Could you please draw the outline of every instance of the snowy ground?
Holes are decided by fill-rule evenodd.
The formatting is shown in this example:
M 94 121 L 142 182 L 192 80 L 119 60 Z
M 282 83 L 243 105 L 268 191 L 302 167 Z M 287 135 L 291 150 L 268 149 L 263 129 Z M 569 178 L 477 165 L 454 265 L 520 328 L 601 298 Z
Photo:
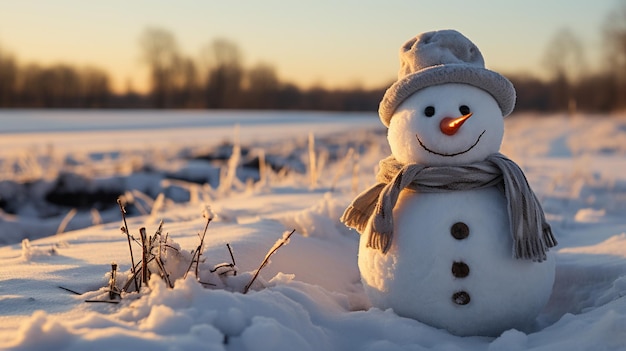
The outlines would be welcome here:
M 299 114 L 221 115 L 208 124 L 206 116 L 177 113 L 151 120 L 151 128 L 142 127 L 122 111 L 106 125 L 95 115 L 91 127 L 76 115 L 60 112 L 51 117 L 68 125 L 35 123 L 25 126 L 6 122 L 13 112 L 2 112 L 0 200 L 11 198 L 0 219 L 0 277 L 0 349 L 41 350 L 180 349 L 239 350 L 623 350 L 626 344 L 626 116 L 513 116 L 507 119 L 503 152 L 521 165 L 544 207 L 558 239 L 556 280 L 553 295 L 533 331 L 506 331 L 500 338 L 458 337 L 390 312 L 370 308 L 361 288 L 356 261 L 358 236 L 337 221 L 354 194 L 373 182 L 375 164 L 389 152 L 382 127 L 373 115 L 331 115 Z M 83 302 L 108 299 L 107 287 L 112 261 L 118 263 L 121 280 L 131 267 L 127 240 L 120 231 L 121 219 L 115 207 L 101 207 L 96 211 L 80 210 L 70 217 L 71 207 L 48 203 L 47 193 L 71 188 L 68 183 L 80 188 L 121 190 L 128 202 L 130 232 L 137 237 L 141 226 L 152 236 L 162 218 L 171 245 L 180 245 L 180 255 L 166 258 L 175 278 L 198 243 L 206 222 L 201 213 L 208 204 L 216 217 L 208 227 L 199 280 L 212 280 L 218 288 L 205 287 L 192 276 L 176 281 L 172 290 L 161 279 L 152 279 L 148 290 L 124 295 L 120 304 Z M 273 244 L 290 229 L 296 230 L 288 245 L 279 249 L 247 295 L 240 292 Z M 236 176 L 231 178 L 233 161 L 223 160 L 205 157 L 234 149 L 222 146 L 232 142 L 238 134 L 242 149 Z M 232 262 L 226 244 L 232 246 L 238 274 L 221 276 L 209 272 L 216 264 Z M 199 174 L 218 174 L 220 179 L 204 178 L 212 186 L 199 184 Z M 258 155 L 274 168 L 259 172 Z M 311 146 L 317 161 L 315 173 L 310 171 Z M 59 285 L 85 294 L 78 296 L 63 290 Z M 240 124 L 238 133 L 233 130 L 232 118 Z M 54 235 L 65 219 L 64 233 Z M 135 261 L 141 250 L 135 245 Z M 309 144 L 311 131 L 316 145 Z M 30 118 L 44 116 L 34 111 Z

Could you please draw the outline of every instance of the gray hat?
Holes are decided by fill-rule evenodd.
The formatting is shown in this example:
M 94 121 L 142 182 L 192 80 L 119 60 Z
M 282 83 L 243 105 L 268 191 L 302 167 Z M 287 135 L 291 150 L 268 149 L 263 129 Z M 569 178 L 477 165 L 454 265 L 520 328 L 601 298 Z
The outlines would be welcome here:
M 509 115 L 514 109 L 516 94 L 515 90 L 511 82 L 503 76 L 485 68 L 484 60 L 477 46 L 460 33 L 454 30 L 442 30 L 419 34 L 405 43 L 400 49 L 399 53 L 401 66 L 398 75 L 398 79 L 385 93 L 379 107 L 379 114 L 383 124 L 388 127 L 391 118 L 397 107 L 408 97 L 419 90 L 430 86 L 447 83 L 463 83 L 483 89 L 492 95 L 497 102 L 504 116 Z

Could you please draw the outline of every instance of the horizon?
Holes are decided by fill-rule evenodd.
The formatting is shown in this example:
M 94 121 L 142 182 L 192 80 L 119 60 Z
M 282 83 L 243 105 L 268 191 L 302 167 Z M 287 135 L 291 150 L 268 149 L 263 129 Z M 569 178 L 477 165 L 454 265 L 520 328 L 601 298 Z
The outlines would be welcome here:
M 263 63 L 273 66 L 280 80 L 296 84 L 302 87 L 349 88 L 359 86 L 370 89 L 386 86 L 395 79 L 398 67 L 397 49 L 408 39 L 421 32 L 448 28 L 457 29 L 475 43 L 483 53 L 487 67 L 503 74 L 522 73 L 542 77 L 547 74 L 543 59 L 550 42 L 559 30 L 568 29 L 580 40 L 590 71 L 601 66 L 601 30 L 611 10 L 617 8 L 619 1 L 587 2 L 583 0 L 570 1 L 560 0 L 543 3 L 539 0 L 495 3 L 483 0 L 469 4 L 460 0 L 418 4 L 406 1 L 376 2 L 347 1 L 335 4 L 328 1 L 302 4 L 287 4 L 274 0 L 261 3 L 245 1 L 236 6 L 221 2 L 205 2 L 197 4 L 187 1 L 173 5 L 163 2 L 140 0 L 129 3 L 118 0 L 97 3 L 68 0 L 49 2 L 33 0 L 0 4 L 0 49 L 13 55 L 22 63 L 50 64 L 65 63 L 77 66 L 93 66 L 105 70 L 110 76 L 112 89 L 118 93 L 126 91 L 129 85 L 136 91 L 146 92 L 148 81 L 147 67 L 140 60 L 139 37 L 146 28 L 161 28 L 174 34 L 183 55 L 197 59 L 201 48 L 216 39 L 224 38 L 233 42 L 241 51 L 245 67 Z

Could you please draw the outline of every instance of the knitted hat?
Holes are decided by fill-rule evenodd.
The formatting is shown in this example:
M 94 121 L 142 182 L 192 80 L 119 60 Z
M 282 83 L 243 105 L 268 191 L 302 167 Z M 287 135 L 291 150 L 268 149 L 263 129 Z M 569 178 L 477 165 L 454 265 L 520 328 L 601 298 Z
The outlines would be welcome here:
M 485 68 L 484 60 L 477 46 L 460 33 L 454 30 L 442 30 L 419 34 L 405 43 L 400 49 L 399 53 L 401 66 L 398 75 L 398 79 L 385 93 L 379 107 L 379 114 L 383 124 L 388 127 L 391 118 L 397 107 L 408 97 L 419 90 L 430 86 L 447 83 L 462 83 L 471 85 L 487 91 L 495 98 L 504 116 L 509 115 L 513 110 L 515 104 L 516 92 L 511 82 L 503 76 Z

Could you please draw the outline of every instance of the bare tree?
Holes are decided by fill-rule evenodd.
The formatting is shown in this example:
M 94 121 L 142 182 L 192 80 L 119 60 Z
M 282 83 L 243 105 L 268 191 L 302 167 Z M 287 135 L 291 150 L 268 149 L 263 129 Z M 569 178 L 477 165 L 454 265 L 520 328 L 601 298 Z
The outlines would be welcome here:
M 585 70 L 586 66 L 586 61 L 583 46 L 579 38 L 568 28 L 561 28 L 553 37 L 546 49 L 544 56 L 544 65 L 553 76 L 564 76 L 570 83 L 581 77 Z
M 586 63 L 583 47 L 578 37 L 568 28 L 563 28 L 557 32 L 547 46 L 544 56 L 543 62 L 549 73 L 553 84 L 553 95 L 551 99 L 552 108 L 561 109 L 567 108 L 571 110 L 575 107 L 574 84 L 582 78 L 585 71 Z
M 5 107 L 9 107 L 14 106 L 16 95 L 16 88 L 18 73 L 18 67 L 15 59 L 12 55 L 5 53 L 0 46 L 0 106 Z
M 280 82 L 275 71 L 274 67 L 268 64 L 261 63 L 248 70 L 246 77 L 248 101 L 249 107 L 265 109 L 270 108 L 276 105 L 278 92 L 280 88 Z
M 202 49 L 201 54 L 202 60 L 206 63 L 209 68 L 206 77 L 205 87 L 207 108 L 225 108 L 234 107 L 239 97 L 243 78 L 242 57 L 240 50 L 234 43 L 226 39 L 217 39 Z
M 603 30 L 605 42 L 606 57 L 609 76 L 611 76 L 613 81 L 613 87 L 615 95 L 615 108 L 620 109 L 626 109 L 626 0 L 622 0 L 614 11 L 611 11 L 605 23 Z
M 110 94 L 110 83 L 109 78 L 106 72 L 100 69 L 92 67 L 85 67 L 80 73 L 81 95 L 81 107 L 98 108 L 105 107 Z
M 139 41 L 140 45 L 142 61 L 148 65 L 150 71 L 151 87 L 151 91 L 153 96 L 155 107 L 160 108 L 168 107 L 171 102 L 173 92 L 175 88 L 175 82 L 181 60 L 177 42 L 173 34 L 166 30 L 159 28 L 148 28 L 142 34 Z
M 43 68 L 36 65 L 28 65 L 21 70 L 23 77 L 21 81 L 21 89 L 29 105 L 33 107 L 80 107 L 80 81 L 79 74 L 70 66 L 62 64 Z
M 106 107 L 111 94 L 108 74 L 100 68 L 86 67 L 81 69 L 65 64 L 59 64 L 46 67 L 42 67 L 35 64 L 29 64 L 18 69 L 16 84 L 16 99 L 13 106 L 42 108 L 51 107 L 80 107 L 87 108 Z
M 175 84 L 176 90 L 176 103 L 177 107 L 190 108 L 197 108 L 202 107 L 200 90 L 199 75 L 195 62 L 189 58 L 182 58 L 178 66 L 177 79 Z

